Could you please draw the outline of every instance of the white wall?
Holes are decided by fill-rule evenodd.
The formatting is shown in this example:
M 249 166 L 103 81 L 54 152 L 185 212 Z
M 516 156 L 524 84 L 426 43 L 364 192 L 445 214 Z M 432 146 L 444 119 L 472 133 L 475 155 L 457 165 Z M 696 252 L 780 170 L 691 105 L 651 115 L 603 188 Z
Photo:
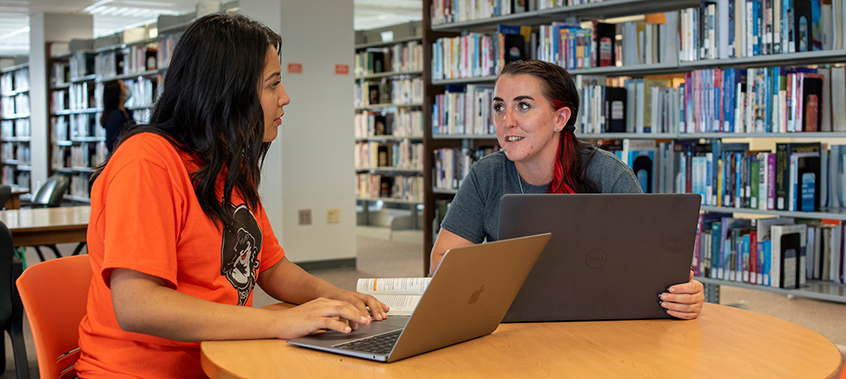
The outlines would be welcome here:
M 306 262 L 355 258 L 355 189 L 353 115 L 353 75 L 335 75 L 335 64 L 346 64 L 352 73 L 354 49 L 353 0 L 240 0 L 240 12 L 263 22 L 282 35 L 282 82 L 291 99 L 291 104 L 286 107 L 280 132 L 266 161 L 260 191 L 274 229 L 290 259 L 295 262 Z M 312 225 L 298 225 L 299 209 L 312 209 Z M 326 214 L 328 208 L 340 208 L 340 224 L 327 224 Z M 303 74 L 288 74 L 288 63 L 302 63 Z
M 50 162 L 48 161 L 49 143 L 48 93 L 47 88 L 48 82 L 46 62 L 49 52 L 45 50 L 45 42 L 68 42 L 72 39 L 87 39 L 93 37 L 93 15 L 80 15 L 37 13 L 30 15 L 30 80 L 31 140 L 30 144 L 32 173 L 31 182 L 32 189 L 46 180 Z

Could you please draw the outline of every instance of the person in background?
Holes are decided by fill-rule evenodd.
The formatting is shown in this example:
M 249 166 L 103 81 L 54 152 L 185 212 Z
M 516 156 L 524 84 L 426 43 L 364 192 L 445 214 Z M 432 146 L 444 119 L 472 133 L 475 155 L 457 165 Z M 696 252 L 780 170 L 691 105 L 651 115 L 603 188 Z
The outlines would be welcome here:
M 276 138 L 289 97 L 281 83 L 280 36 L 265 26 L 240 14 L 215 14 L 196 19 L 177 43 L 161 97 L 154 108 L 149 125 L 136 125 L 122 134 L 111 157 L 98 169 L 91 193 L 91 215 L 88 232 L 89 254 L 93 274 L 85 316 L 79 326 L 80 357 L 74 368 L 82 378 L 205 378 L 200 363 L 200 340 L 295 338 L 320 330 L 334 330 L 344 333 L 375 320 L 385 319 L 388 307 L 371 296 L 341 289 L 308 273 L 289 261 L 275 236 L 258 194 L 262 165 L 271 142 Z M 301 305 L 288 309 L 251 307 L 255 284 L 276 299 Z
M 114 80 L 104 83 L 103 94 L 103 109 L 100 121 L 106 132 L 106 147 L 111 155 L 114 151 L 118 137 L 128 127 L 135 124 L 135 121 L 125 108 L 125 104 L 130 96 L 130 92 L 123 80 Z
M 512 193 L 643 193 L 641 188 L 631 169 L 614 155 L 577 139 L 574 133 L 579 106 L 579 94 L 574 82 L 566 70 L 554 64 L 537 60 L 513 62 L 504 67 L 496 82 L 491 113 L 497 139 L 502 150 L 484 157 L 472 166 L 447 211 L 431 253 L 431 275 L 448 249 L 499 239 L 500 197 Z M 689 282 L 671 286 L 657 301 L 672 316 L 685 319 L 697 318 L 704 303 L 703 285 L 692 278 L 692 270 Z

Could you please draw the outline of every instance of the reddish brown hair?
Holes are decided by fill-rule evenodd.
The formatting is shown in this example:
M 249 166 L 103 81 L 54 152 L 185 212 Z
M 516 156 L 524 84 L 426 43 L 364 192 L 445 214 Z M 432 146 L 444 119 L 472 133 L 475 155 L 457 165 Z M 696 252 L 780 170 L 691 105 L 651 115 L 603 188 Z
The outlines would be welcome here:
M 574 133 L 576 121 L 579 109 L 579 93 L 572 78 L 565 69 L 554 64 L 538 60 L 512 61 L 504 67 L 499 76 L 529 75 L 539 80 L 543 94 L 551 103 L 554 110 L 558 110 L 565 107 L 570 109 L 571 114 L 564 129 L 559 134 L 559 142 L 553 175 L 553 179 L 548 189 L 548 193 L 586 193 L 597 192 L 596 185 L 583 177 L 596 149 L 589 145 L 578 140 Z M 586 150 L 591 152 L 586 161 L 583 166 L 583 154 Z

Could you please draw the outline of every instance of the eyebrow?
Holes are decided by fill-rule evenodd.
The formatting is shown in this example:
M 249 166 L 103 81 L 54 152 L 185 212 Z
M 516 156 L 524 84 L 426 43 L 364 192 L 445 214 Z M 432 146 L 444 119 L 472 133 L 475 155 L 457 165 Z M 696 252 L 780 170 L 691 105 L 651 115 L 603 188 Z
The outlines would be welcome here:
M 534 101 L 535 99 L 529 96 L 522 95 L 514 98 L 514 101 L 526 100 L 526 99 Z M 494 96 L 493 101 L 503 101 L 503 99 L 499 97 L 495 97 Z
M 275 72 L 271 74 L 265 79 L 265 82 L 269 81 L 278 77 L 281 78 L 281 72 Z

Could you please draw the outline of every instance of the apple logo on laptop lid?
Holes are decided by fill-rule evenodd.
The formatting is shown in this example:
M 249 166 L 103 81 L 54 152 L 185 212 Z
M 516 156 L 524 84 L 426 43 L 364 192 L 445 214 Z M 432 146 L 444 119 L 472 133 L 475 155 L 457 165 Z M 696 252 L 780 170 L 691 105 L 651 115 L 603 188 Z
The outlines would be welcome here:
M 473 292 L 468 300 L 468 305 L 470 305 L 478 301 L 480 297 L 480 296 L 484 289 L 484 285 L 482 285 L 479 289 Z

